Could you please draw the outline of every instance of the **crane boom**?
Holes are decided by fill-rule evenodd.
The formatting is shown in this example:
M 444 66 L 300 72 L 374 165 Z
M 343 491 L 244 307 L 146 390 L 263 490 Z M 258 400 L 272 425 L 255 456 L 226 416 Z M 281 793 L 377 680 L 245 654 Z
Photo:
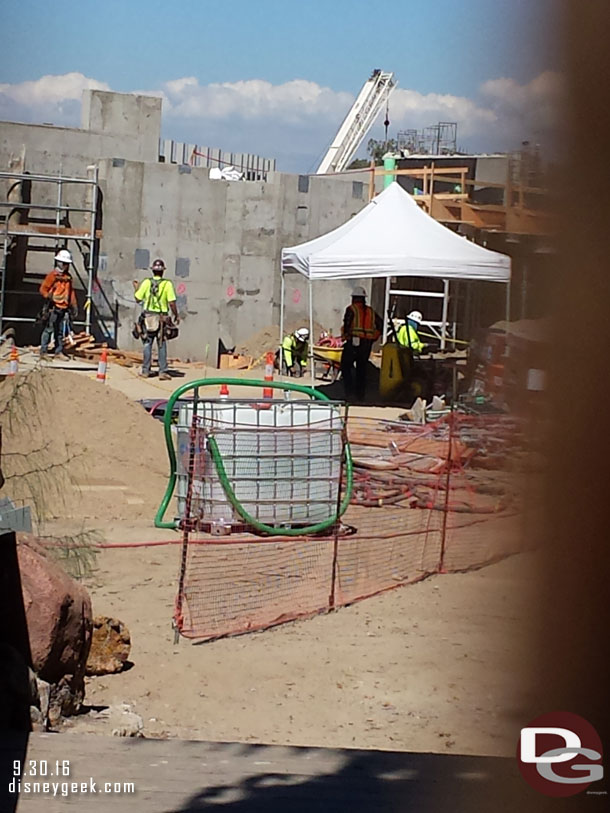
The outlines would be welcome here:
M 338 131 L 331 145 L 319 166 L 316 174 L 320 174 L 343 171 L 347 166 L 374 122 L 377 116 L 389 97 L 396 84 L 393 77 L 393 73 L 376 69 L 365 83 Z

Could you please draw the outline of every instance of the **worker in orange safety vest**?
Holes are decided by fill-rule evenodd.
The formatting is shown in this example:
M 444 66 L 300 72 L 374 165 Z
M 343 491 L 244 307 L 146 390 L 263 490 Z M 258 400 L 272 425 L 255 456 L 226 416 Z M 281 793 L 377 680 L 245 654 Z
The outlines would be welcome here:
M 344 315 L 342 330 L 342 336 L 344 342 L 341 360 L 341 370 L 346 401 L 355 397 L 359 401 L 364 400 L 366 389 L 366 370 L 373 343 L 381 335 L 382 325 L 381 319 L 366 302 L 366 291 L 361 286 L 357 286 L 352 293 L 352 303 L 347 308 Z
M 39 290 L 45 301 L 38 320 L 43 324 L 41 339 L 40 356 L 43 360 L 48 358 L 47 351 L 52 337 L 54 340 L 54 357 L 60 357 L 69 360 L 70 356 L 64 353 L 63 340 L 71 331 L 71 319 L 77 316 L 77 302 L 70 267 L 74 262 L 70 251 L 62 248 L 55 257 L 55 268 L 47 274 L 40 286 Z

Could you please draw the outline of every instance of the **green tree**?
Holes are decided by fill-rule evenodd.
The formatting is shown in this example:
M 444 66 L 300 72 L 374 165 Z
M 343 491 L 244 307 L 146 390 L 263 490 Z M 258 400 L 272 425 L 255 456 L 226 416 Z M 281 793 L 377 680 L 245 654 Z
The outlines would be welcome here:
M 358 169 L 369 168 L 370 164 L 370 160 L 366 159 L 356 159 L 351 162 L 347 168 L 351 170 L 354 169 Z
M 381 140 L 373 139 L 369 139 L 367 146 L 367 151 L 371 158 L 375 160 L 375 164 L 379 166 L 383 164 L 383 155 L 387 152 L 398 152 L 398 145 L 396 139 L 390 139 L 386 142 Z

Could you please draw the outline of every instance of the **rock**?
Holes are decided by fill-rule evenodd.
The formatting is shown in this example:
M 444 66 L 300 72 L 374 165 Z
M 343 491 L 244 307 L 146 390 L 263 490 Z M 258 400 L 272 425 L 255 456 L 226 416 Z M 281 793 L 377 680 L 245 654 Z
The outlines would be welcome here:
M 21 542 L 18 546 L 18 556 L 33 666 L 40 678 L 50 683 L 58 683 L 64 675 L 83 676 L 91 641 L 92 620 L 91 603 L 87 591 L 40 551 L 31 545 Z
M 96 616 L 93 620 L 93 631 L 91 647 L 86 666 L 86 675 L 101 675 L 119 672 L 123 669 L 130 653 L 131 643 L 129 630 L 120 620 L 103 616 Z
M 59 715 L 76 713 L 82 704 L 84 697 L 84 679 L 86 662 L 91 642 L 92 618 L 90 598 L 86 590 L 46 556 L 39 542 L 21 537 L 17 548 L 17 552 L 33 668 L 41 680 L 51 685 L 49 692 L 48 720 L 52 725 L 57 722 Z
M 50 699 L 50 684 L 37 677 L 37 687 L 39 699 L 39 707 L 43 723 L 46 729 L 48 722 Z
M 30 708 L 30 719 L 32 726 L 32 730 L 37 731 L 42 731 L 46 730 L 42 714 L 39 708 L 33 705 Z
M 60 721 L 62 717 L 71 716 L 79 712 L 84 699 L 84 681 L 82 676 L 68 675 L 64 675 L 61 680 L 50 687 L 48 718 L 50 726 L 56 726 Z
M 99 716 L 107 719 L 112 731 L 112 736 L 129 737 L 142 737 L 143 721 L 139 715 L 132 711 L 130 706 L 127 702 L 109 707 L 99 714 Z

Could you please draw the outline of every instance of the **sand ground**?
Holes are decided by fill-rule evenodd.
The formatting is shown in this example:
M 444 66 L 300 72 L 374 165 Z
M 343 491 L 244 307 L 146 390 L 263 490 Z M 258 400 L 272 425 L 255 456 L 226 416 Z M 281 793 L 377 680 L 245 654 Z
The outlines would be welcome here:
M 183 639 L 175 645 L 171 621 L 178 577 L 180 545 L 100 550 L 94 574 L 85 581 L 92 597 L 94 613 L 121 618 L 132 635 L 131 668 L 117 675 L 88 678 L 86 702 L 92 710 L 70 721 L 65 731 L 109 734 L 108 724 L 95 713 L 101 707 L 127 702 L 142 719 L 144 736 L 472 754 L 512 755 L 529 705 L 523 666 L 531 623 L 528 597 L 535 586 L 536 555 L 524 553 L 475 572 L 435 576 L 334 612 L 261 632 L 199 645 Z M 154 494 L 147 496 L 138 517 L 113 519 L 112 511 L 87 519 L 110 543 L 179 540 L 172 532 L 157 530 L 142 510 L 159 502 L 161 478 L 156 477 Z M 138 380 L 132 370 L 110 367 L 109 386 L 132 399 L 167 396 L 185 379 L 163 382 Z M 47 523 L 47 531 L 68 533 L 83 520 L 75 515 Z M 190 370 L 188 378 L 202 377 L 201 370 Z M 90 369 L 79 374 L 91 378 Z
M 199 645 L 182 638 L 176 646 L 171 624 L 181 546 L 168 546 L 105 550 L 99 555 L 97 572 L 88 581 L 95 613 L 119 617 L 130 629 L 133 642 L 130 669 L 117 675 L 87 678 L 87 703 L 94 708 L 126 702 L 143 719 L 145 736 L 193 739 L 499 755 L 512 755 L 529 702 L 522 684 L 520 666 L 529 613 L 527 595 L 533 584 L 534 554 L 522 554 L 475 572 L 436 576 L 315 618 L 293 622 L 270 630 Z M 114 529 L 115 541 L 167 539 L 167 533 L 142 527 Z M 92 713 L 73 720 L 70 730 L 110 733 L 105 722 Z

